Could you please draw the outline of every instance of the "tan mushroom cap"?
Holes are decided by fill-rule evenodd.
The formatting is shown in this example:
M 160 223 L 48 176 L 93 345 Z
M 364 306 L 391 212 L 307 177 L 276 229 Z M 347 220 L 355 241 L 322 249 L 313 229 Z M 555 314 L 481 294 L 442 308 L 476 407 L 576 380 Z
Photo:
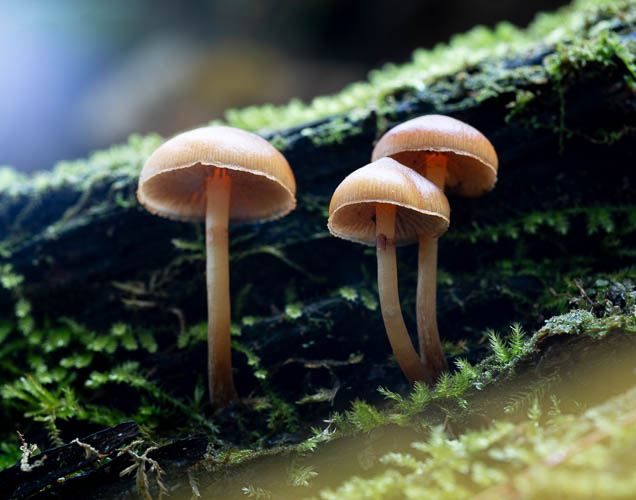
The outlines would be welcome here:
M 372 154 L 372 160 L 388 156 L 421 172 L 425 164 L 426 155 L 434 152 L 446 154 L 448 159 L 446 182 L 446 186 L 449 191 L 462 196 L 473 197 L 479 196 L 493 188 L 497 180 L 498 160 L 497 155 L 491 143 L 483 134 L 473 127 L 459 120 L 444 115 L 425 115 L 405 122 L 389 130 L 377 143 Z
M 268 142 L 259 136 L 239 129 L 223 126 L 211 126 L 193 130 L 177 135 L 163 144 L 149 157 L 141 172 L 137 193 L 138 201 L 151 212 L 176 220 L 201 220 L 205 218 L 206 204 L 206 178 L 212 175 L 216 168 L 225 169 L 231 178 L 230 221 L 262 221 L 274 219 L 285 215 L 295 207 L 296 201 L 294 196 L 296 188 L 294 176 L 285 157 Z
M 419 234 L 442 235 L 447 229 L 449 224 L 450 210 L 447 198 L 435 185 L 411 169 L 389 158 L 382 158 L 353 172 L 344 179 L 334 192 L 330 203 L 328 227 L 332 234 L 341 238 L 373 246 L 376 242 L 376 228 L 375 223 L 376 203 L 396 204 L 395 241 L 396 245 L 405 245 L 417 241 Z

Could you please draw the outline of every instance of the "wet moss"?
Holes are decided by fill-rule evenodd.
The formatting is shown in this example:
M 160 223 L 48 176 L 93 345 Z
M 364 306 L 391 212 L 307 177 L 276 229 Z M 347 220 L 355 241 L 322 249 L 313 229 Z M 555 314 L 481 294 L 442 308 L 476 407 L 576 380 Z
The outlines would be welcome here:
M 369 85 L 356 85 L 332 99 L 318 99 L 311 108 L 295 102 L 285 109 L 266 107 L 227 114 L 230 124 L 272 131 L 269 139 L 287 155 L 298 176 L 298 210 L 276 224 L 232 229 L 233 343 L 236 380 L 243 403 L 213 417 L 205 401 L 205 336 L 203 241 L 201 228 L 157 220 L 138 210 L 135 195 L 136 177 L 147 155 L 163 140 L 157 136 L 134 137 L 127 143 L 27 179 L 8 170 L 0 170 L 0 382 L 5 400 L 0 417 L 6 428 L 19 425 L 40 447 L 133 417 L 154 440 L 205 431 L 214 443 L 213 460 L 218 466 L 213 480 L 238 470 L 219 465 L 224 461 L 245 465 L 274 451 L 297 460 L 283 463 L 284 482 L 308 495 L 333 495 L 375 486 L 391 476 L 391 492 L 430 487 L 402 469 L 387 472 L 372 467 L 394 467 L 386 449 L 375 450 L 366 440 L 395 426 L 408 433 L 408 441 L 445 450 L 462 445 L 462 436 L 483 425 L 487 409 L 498 404 L 497 425 L 480 435 L 487 443 L 468 466 L 467 492 L 498 484 L 513 473 L 498 462 L 481 463 L 497 444 L 488 440 L 511 422 L 508 436 L 525 436 L 546 415 L 563 381 L 572 379 L 567 358 L 600 346 L 618 360 L 617 340 L 633 336 L 635 212 L 627 162 L 609 161 L 630 154 L 633 57 L 634 2 L 579 2 L 556 15 L 540 16 L 526 32 L 505 24 L 492 31 L 480 27 L 431 52 L 417 51 L 412 64 L 375 73 Z M 440 242 L 439 319 L 452 370 L 432 387 L 420 386 L 410 393 L 387 349 L 378 308 L 374 253 L 330 238 L 325 227 L 329 195 L 342 176 L 368 161 L 373 139 L 396 121 L 432 110 L 469 115 L 492 131 L 503 165 L 498 187 L 483 200 L 453 200 L 453 225 Z M 358 483 L 326 474 L 319 458 L 344 443 L 357 443 L 366 476 Z M 610 121 L 581 127 L 580 95 L 598 83 L 625 108 Z M 407 323 L 414 330 L 416 249 L 400 249 L 400 290 Z M 592 405 L 626 388 L 613 378 L 598 399 L 562 398 L 561 408 L 580 419 L 576 399 Z M 249 495 L 277 491 L 267 480 L 257 477 L 240 485 Z M 0 446 L 14 460 L 19 452 L 13 434 L 4 434 Z M 435 67 L 452 52 L 468 58 Z M 589 166 L 602 163 L 612 169 L 613 179 Z M 428 450 L 412 460 L 418 470 Z M 525 411 L 534 416 L 521 424 Z

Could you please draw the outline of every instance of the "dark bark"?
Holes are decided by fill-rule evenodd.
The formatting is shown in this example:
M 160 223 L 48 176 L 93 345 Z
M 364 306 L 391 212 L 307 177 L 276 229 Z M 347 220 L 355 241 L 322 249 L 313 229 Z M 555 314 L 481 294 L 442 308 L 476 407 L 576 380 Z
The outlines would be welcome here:
M 29 463 L 39 460 L 43 461 L 41 465 L 27 472 L 22 470 L 19 464 L 0 471 L 0 494 L 1 498 L 16 499 L 26 498 L 48 485 L 54 483 L 57 479 L 88 467 L 100 458 L 93 454 L 87 456 L 85 449 L 76 443 L 71 443 L 62 446 L 44 451 L 40 454 L 32 457 Z M 89 445 L 97 450 L 100 454 L 110 455 L 118 448 L 134 439 L 139 434 L 137 424 L 133 422 L 127 422 L 98 432 L 80 439 L 81 442 Z
M 68 480 L 33 497 L 35 499 L 68 498 L 77 498 L 97 500 L 110 500 L 132 498 L 139 498 L 136 483 L 136 469 L 122 476 L 121 473 L 134 463 L 128 453 L 123 453 L 98 469 Z M 194 435 L 174 442 L 149 452 L 147 457 L 158 462 L 164 472 L 160 479 L 167 489 L 173 494 L 180 488 L 189 488 L 187 473 L 187 469 L 204 458 L 208 445 L 208 438 L 204 435 Z M 159 493 L 156 473 L 150 470 L 151 464 L 144 464 L 148 481 L 148 492 L 152 498 L 157 498 Z

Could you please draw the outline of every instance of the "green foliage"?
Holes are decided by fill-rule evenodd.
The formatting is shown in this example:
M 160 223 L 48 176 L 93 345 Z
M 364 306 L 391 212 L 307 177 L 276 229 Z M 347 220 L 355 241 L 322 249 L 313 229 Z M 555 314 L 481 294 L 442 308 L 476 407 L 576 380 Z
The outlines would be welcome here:
M 376 296 L 366 289 L 362 289 L 360 292 L 360 297 L 363 305 L 368 309 L 372 311 L 377 310 L 379 304 Z
M 342 117 L 333 120 L 324 125 L 320 125 L 316 127 L 304 128 L 299 133 L 304 137 L 308 137 L 314 146 L 318 147 L 335 144 L 342 144 L 346 137 L 359 134 L 362 130 L 361 127 L 353 125 Z
M 297 487 L 309 487 L 311 481 L 319 474 L 315 471 L 313 466 L 305 466 L 297 465 L 294 461 L 288 472 L 288 481 L 292 486 Z
M 232 350 L 240 352 L 246 356 L 247 360 L 249 366 L 253 368 L 253 372 L 254 376 L 258 379 L 265 379 L 267 375 L 267 370 L 263 368 L 262 369 L 260 357 L 258 356 L 250 349 L 245 345 L 233 339 L 232 344 Z
M 267 422 L 267 428 L 272 431 L 276 431 L 280 429 L 285 429 L 289 432 L 296 432 L 299 427 L 299 417 L 294 405 L 282 399 L 270 389 L 267 395 L 271 405 L 271 408 L 268 413 Z
M 11 264 L 4 264 L 0 266 L 0 284 L 6 289 L 11 290 L 16 288 L 24 281 L 24 277 L 20 275 L 15 273 Z
M 341 297 L 342 297 L 346 300 L 352 302 L 356 300 L 358 298 L 358 294 L 356 289 L 350 286 L 343 286 L 345 287 L 341 287 L 338 291 Z
M 321 430 L 315 427 L 311 429 L 312 435 L 311 437 L 305 440 L 298 445 L 297 444 L 296 450 L 301 454 L 315 451 L 319 444 L 330 440 L 333 436 L 335 431 L 331 430 L 329 426 Z
M 152 354 L 157 352 L 158 346 L 155 338 L 150 330 L 139 330 L 138 333 L 139 342 L 142 348 L 148 352 Z
M 199 343 L 207 342 L 207 322 L 199 322 L 199 323 L 192 325 L 183 331 L 179 336 L 177 340 L 177 345 L 179 348 L 183 348 Z
M 5 384 L 0 391 L 4 399 L 26 410 L 25 416 L 40 422 L 44 422 L 48 430 L 51 441 L 57 446 L 63 444 L 56 422 L 58 418 L 64 420 L 71 418 L 81 419 L 86 416 L 85 410 L 80 406 L 76 396 L 70 388 L 57 388 L 54 393 L 47 389 L 32 376 L 21 377 L 21 378 L 12 384 Z
M 301 317 L 303 314 L 302 304 L 298 302 L 294 303 L 290 303 L 285 306 L 285 315 L 291 320 L 295 320 Z
M 505 365 L 511 359 L 511 354 L 509 350 L 505 344 L 500 338 L 492 329 L 487 332 L 490 346 L 494 354 L 496 359 L 501 365 Z
M 145 377 L 138 373 L 139 363 L 130 361 L 114 368 L 108 372 L 92 372 L 86 381 L 85 386 L 92 389 L 96 389 L 108 383 L 126 384 L 136 388 L 140 388 L 146 386 L 148 382 Z
M 625 126 L 618 130 L 599 130 L 590 135 L 580 131 L 570 123 L 566 123 L 566 93 L 571 82 L 576 82 L 591 65 L 597 70 L 604 71 L 609 68 L 621 68 L 625 73 L 625 79 L 630 87 L 634 84 L 636 72 L 634 41 L 626 37 L 622 37 L 614 32 L 616 27 L 605 16 L 617 16 L 626 24 L 633 25 L 636 21 L 636 12 L 633 2 L 615 2 L 611 13 L 604 12 L 604 7 L 598 9 L 595 23 L 588 21 L 586 36 L 578 40 L 565 38 L 556 44 L 556 51 L 545 58 L 544 65 L 546 76 L 552 83 L 558 98 L 558 113 L 555 117 L 544 122 L 540 121 L 532 112 L 532 105 L 536 96 L 529 91 L 518 90 L 515 101 L 509 104 L 511 110 L 506 117 L 507 122 L 517 119 L 531 128 L 544 128 L 556 133 L 559 138 L 559 150 L 563 152 L 566 138 L 580 137 L 594 143 L 612 144 L 633 131 L 633 127 Z
M 88 421 L 104 426 L 114 425 L 129 417 L 150 428 L 156 428 L 166 416 L 177 414 L 185 426 L 208 429 L 213 438 L 217 430 L 200 410 L 202 392 L 196 390 L 192 402 L 184 401 L 164 391 L 142 373 L 139 362 L 131 360 L 118 364 L 118 359 L 127 359 L 123 354 L 143 349 L 150 353 L 156 352 L 158 345 L 150 330 L 135 330 L 129 325 L 120 322 L 112 325 L 108 333 L 97 333 L 68 318 L 61 318 L 56 325 L 37 325 L 32 315 L 30 302 L 18 298 L 15 308 L 16 322 L 0 322 L 0 353 L 4 353 L 0 365 L 0 391 L 8 408 L 23 415 L 28 420 L 45 423 L 52 444 L 62 444 L 59 422 L 71 419 Z M 90 398 L 90 394 L 109 384 L 125 385 L 140 392 L 143 397 L 133 413 L 126 415 L 111 407 L 82 403 Z M 105 364 L 113 367 L 104 371 L 96 371 L 92 366 Z
M 355 429 L 364 432 L 368 432 L 381 425 L 387 423 L 386 418 L 381 414 L 379 410 L 364 401 L 358 400 L 354 400 L 351 406 L 351 410 L 346 412 L 346 416 L 349 424 Z
M 308 106 L 295 98 L 284 106 L 267 105 L 227 111 L 225 118 L 228 124 L 250 130 L 266 131 L 289 127 L 336 115 L 371 109 L 382 110 L 385 102 L 390 101 L 392 95 L 399 91 L 417 91 L 439 78 L 477 64 L 489 58 L 505 55 L 511 57 L 522 52 L 538 42 L 553 44 L 564 40 L 568 41 L 587 28 L 586 22 L 596 10 L 596 15 L 611 2 L 600 0 L 580 0 L 554 13 L 537 15 L 533 23 L 523 31 L 503 21 L 492 30 L 483 26 L 477 26 L 466 33 L 453 36 L 448 44 L 439 44 L 431 50 L 418 49 L 413 54 L 411 62 L 400 66 L 388 63 L 382 70 L 371 71 L 367 82 L 354 83 L 336 95 L 316 97 Z M 333 131 L 319 133 L 316 141 L 321 145 L 324 139 L 336 142 L 343 132 L 350 132 L 345 117 Z M 620 51 L 621 56 L 631 62 L 630 56 Z
M 562 236 L 567 235 L 575 220 L 582 217 L 586 222 L 587 234 L 591 236 L 600 232 L 608 234 L 614 233 L 617 226 L 621 228 L 621 235 L 632 234 L 636 229 L 636 221 L 632 217 L 636 207 L 632 206 L 610 206 L 594 206 L 576 207 L 532 213 L 515 217 L 507 221 L 490 226 L 481 227 L 477 223 L 473 223 L 474 230 L 457 233 L 450 233 L 443 238 L 460 241 L 469 241 L 473 243 L 486 240 L 496 242 L 503 238 L 518 239 L 523 235 L 533 236 L 547 230 L 552 231 Z
M 511 334 L 509 340 L 509 344 L 510 352 L 513 357 L 522 355 L 525 352 L 527 345 L 525 334 L 522 327 L 520 323 L 514 323 L 511 327 Z
M 114 146 L 108 149 L 95 152 L 87 159 L 59 162 L 53 171 L 39 172 L 29 179 L 29 185 L 39 192 L 52 187 L 58 187 L 63 185 L 72 186 L 79 191 L 84 192 L 97 182 L 115 181 L 118 177 L 127 176 L 137 177 L 143 164 L 149 155 L 163 142 L 162 138 L 155 134 L 145 136 L 135 135 L 130 136 L 127 144 Z M 25 186 L 18 181 L 26 179 L 22 176 L 12 177 L 12 181 L 0 186 L 3 192 L 11 196 L 17 196 L 23 193 Z M 5 170 L 4 178 L 8 177 Z
M 516 392 L 511 394 L 507 397 L 505 405 L 503 408 L 505 414 L 516 414 L 525 408 L 529 408 L 529 412 L 532 412 L 532 407 L 537 405 L 539 400 L 543 398 L 546 394 L 555 384 L 559 382 L 560 378 L 556 373 L 550 375 L 542 376 L 530 382 L 528 386 Z
M 4 435 L 2 441 L 0 441 L 0 470 L 11 466 L 18 462 L 22 454 L 18 442 L 17 436 L 14 433 L 10 438 L 4 439 Z M 15 442 L 8 441 L 12 438 Z
M 554 414 L 549 424 L 541 424 L 542 410 L 535 398 L 526 419 L 514 424 L 501 419 L 483 430 L 467 430 L 456 437 L 449 435 L 443 426 L 433 427 L 427 440 L 411 443 L 412 452 L 389 452 L 379 460 L 385 467 L 370 477 L 352 477 L 339 486 L 320 491 L 320 499 L 432 498 L 447 499 L 470 498 L 480 493 L 486 498 L 506 498 L 519 495 L 524 498 L 588 498 L 590 494 L 596 498 L 623 498 L 630 495 L 636 485 L 633 473 L 634 460 L 632 448 L 636 440 L 636 421 L 633 410 L 636 396 L 636 387 L 580 416 L 574 415 Z M 624 416 L 626 408 L 632 407 L 632 412 Z
M 351 409 L 341 414 L 335 413 L 329 421 L 338 432 L 329 436 L 361 432 L 368 432 L 380 426 L 392 423 L 402 426 L 417 426 L 418 416 L 426 412 L 430 405 L 447 405 L 447 401 L 454 402 L 459 413 L 470 410 L 468 396 L 471 391 L 483 391 L 486 385 L 493 382 L 493 373 L 511 373 L 520 361 L 532 355 L 539 340 L 549 335 L 570 334 L 586 335 L 597 339 L 616 329 L 636 333 L 636 319 L 620 315 L 597 318 L 586 312 L 582 320 L 580 311 L 574 311 L 567 315 L 550 319 L 532 338 L 528 338 L 520 324 L 511 324 L 509 335 L 504 339 L 491 329 L 487 333 L 490 351 L 484 354 L 484 360 L 475 367 L 461 357 L 455 361 L 457 369 L 454 373 L 446 372 L 441 374 L 433 388 L 417 382 L 407 397 L 383 387 L 377 389 L 391 404 L 381 409 L 359 400 L 352 402 Z M 560 380 L 558 373 L 549 373 L 532 380 L 529 384 L 510 393 L 503 408 L 505 413 L 516 414 L 522 409 L 533 405 L 535 400 L 542 399 L 551 388 Z
M 506 366 L 512 361 L 516 361 L 520 357 L 527 353 L 530 347 L 530 343 L 526 339 L 522 328 L 520 324 L 516 323 L 510 327 L 511 333 L 506 341 L 502 340 L 498 334 L 492 330 L 486 331 L 490 347 L 494 355 L 497 365 L 501 367 Z
M 467 391 L 473 387 L 484 372 L 491 368 L 489 365 L 477 367 L 473 366 L 467 361 L 461 358 L 456 361 L 457 369 L 453 374 L 445 372 L 440 375 L 433 389 L 420 382 L 416 382 L 407 398 L 382 386 L 378 390 L 391 404 L 381 410 L 363 401 L 356 400 L 351 404 L 351 409 L 342 414 L 335 414 L 330 421 L 337 428 L 340 433 L 363 432 L 368 432 L 382 425 L 392 423 L 402 426 L 413 426 L 417 420 L 417 416 L 425 411 L 430 404 L 439 403 L 449 398 L 455 402 L 459 408 L 466 408 L 468 403 L 465 398 Z M 525 352 L 525 344 L 518 340 L 524 337 L 519 325 L 512 325 L 514 345 L 520 344 L 524 347 L 514 356 L 515 363 Z M 505 346 L 502 341 L 507 354 L 512 347 Z M 507 362 L 512 363 L 514 358 L 510 357 Z M 496 353 L 494 358 L 498 360 Z

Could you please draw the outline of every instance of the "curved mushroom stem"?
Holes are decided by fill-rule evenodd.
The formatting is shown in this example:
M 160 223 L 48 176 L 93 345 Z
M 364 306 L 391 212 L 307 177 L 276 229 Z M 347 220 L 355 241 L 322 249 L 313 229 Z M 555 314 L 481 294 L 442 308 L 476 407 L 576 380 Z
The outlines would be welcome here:
M 410 339 L 402 316 L 398 292 L 395 240 L 395 205 L 377 203 L 376 208 L 376 243 L 378 270 L 378 286 L 381 310 L 386 331 L 394 354 L 404 374 L 411 384 L 419 380 L 426 380 L 429 375 L 417 354 Z
M 436 290 L 438 239 L 422 234 L 419 239 L 418 266 L 418 278 L 416 300 L 416 314 L 419 346 L 422 361 L 431 373 L 431 379 L 436 379 L 440 374 L 449 368 L 443 352 L 438 331 L 436 313 Z M 433 153 L 426 157 L 425 177 L 439 188 L 444 191 L 447 166 L 447 158 L 445 154 Z
M 206 179 L 206 270 L 208 321 L 208 382 L 211 405 L 216 408 L 222 407 L 236 398 L 232 375 L 231 360 L 230 319 L 229 270 L 228 237 L 229 207 L 231 184 L 231 179 L 223 169 L 215 169 L 211 177 Z
M 416 311 L 419 347 L 422 361 L 431 372 L 431 378 L 436 379 L 440 374 L 449 368 L 443 352 L 438 331 L 436 313 L 436 289 L 437 267 L 438 239 L 425 235 L 420 235 L 419 240 L 418 265 L 418 277 L 416 301 Z

